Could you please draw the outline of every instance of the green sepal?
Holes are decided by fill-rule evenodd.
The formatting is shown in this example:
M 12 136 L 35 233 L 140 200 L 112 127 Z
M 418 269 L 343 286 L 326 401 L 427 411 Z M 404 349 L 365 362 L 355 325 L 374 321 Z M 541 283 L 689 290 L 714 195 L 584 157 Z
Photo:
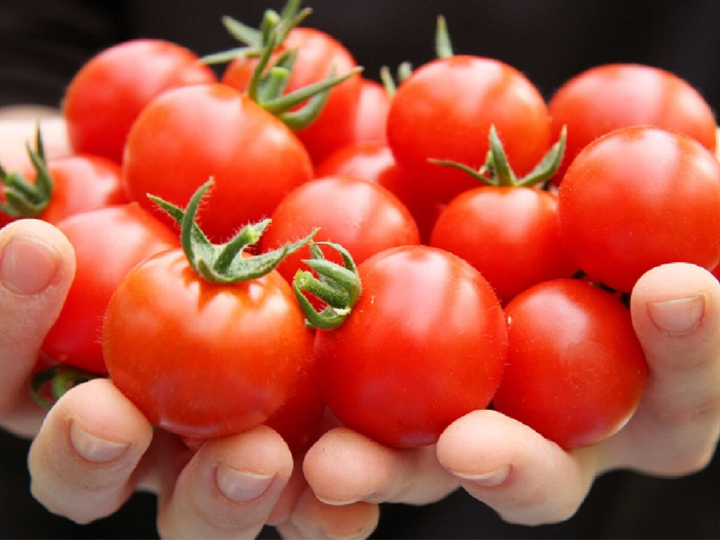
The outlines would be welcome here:
M 319 277 L 315 277 L 311 271 L 299 270 L 294 277 L 292 285 L 297 299 L 306 317 L 308 327 L 326 330 L 331 330 L 338 327 L 347 319 L 362 293 L 362 287 L 356 266 L 349 252 L 342 246 L 336 243 L 326 242 L 315 243 L 311 241 L 310 246 L 312 258 L 304 261 Z M 330 247 L 340 253 L 343 261 L 342 265 L 327 260 L 318 245 L 324 245 Z M 323 302 L 326 306 L 319 312 L 304 293 L 308 293 Z
M 33 218 L 39 216 L 46 209 L 50 202 L 54 187 L 54 183 L 47 166 L 43 142 L 39 125 L 37 125 L 35 139 L 35 150 L 30 145 L 26 145 L 28 155 L 37 175 L 34 183 L 27 180 L 18 172 L 7 173 L 4 168 L 0 165 L 0 181 L 2 185 L 2 193 L 5 201 L 0 203 L 0 211 L 10 216 L 20 218 Z
M 557 171 L 562 161 L 566 145 L 567 132 L 566 127 L 562 128 L 559 139 L 549 150 L 534 169 L 522 178 L 517 178 L 508 160 L 501 141 L 493 124 L 489 131 L 489 150 L 484 164 L 478 171 L 467 165 L 449 160 L 432 159 L 428 160 L 434 164 L 456 168 L 471 175 L 479 181 L 489 186 L 523 187 L 531 187 L 547 183 Z
M 448 58 L 454 56 L 453 48 L 450 37 L 446 21 L 443 15 L 438 15 L 436 23 L 435 48 L 436 58 Z
M 50 410 L 56 401 L 60 399 L 69 389 L 77 385 L 102 376 L 85 371 L 80 369 L 65 365 L 58 365 L 42 370 L 35 374 L 31 380 L 30 389 L 31 397 L 42 407 L 47 410 Z M 53 401 L 51 402 L 45 399 L 42 395 L 42 388 L 48 384 L 50 385 L 50 394 Z
M 198 226 L 195 219 L 201 199 L 214 182 L 212 178 L 196 190 L 185 210 L 156 196 L 147 195 L 152 200 L 180 225 L 181 246 L 190 265 L 198 275 L 210 282 L 218 284 L 232 284 L 262 277 L 276 268 L 285 257 L 309 243 L 317 232 L 316 230 L 297 242 L 286 244 L 275 250 L 253 256 L 245 256 L 244 249 L 257 243 L 272 220 L 268 219 L 246 225 L 228 242 L 221 244 L 213 244 Z

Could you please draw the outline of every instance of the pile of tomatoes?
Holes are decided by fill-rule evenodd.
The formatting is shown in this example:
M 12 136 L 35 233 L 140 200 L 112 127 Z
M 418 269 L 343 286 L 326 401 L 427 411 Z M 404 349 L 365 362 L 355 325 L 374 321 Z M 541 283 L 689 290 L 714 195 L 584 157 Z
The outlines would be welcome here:
M 266 422 L 280 432 L 296 452 L 317 438 L 326 409 L 345 425 L 387 445 L 405 448 L 433 444 L 450 423 L 473 410 L 492 407 L 525 423 L 567 449 L 596 443 L 620 429 L 633 413 L 644 390 L 648 367 L 630 320 L 627 299 L 640 275 L 656 266 L 682 260 L 714 270 L 720 262 L 720 164 L 715 156 L 717 122 L 699 92 L 672 74 L 645 65 L 602 65 L 576 75 L 547 101 L 521 72 L 500 60 L 453 53 L 447 35 L 437 58 L 383 85 L 358 70 L 352 55 L 334 36 L 302 25 L 306 12 L 291 0 L 281 14 L 269 11 L 259 30 L 225 18 L 227 28 L 246 41 L 219 71 L 178 44 L 146 38 L 121 43 L 94 56 L 72 79 L 62 105 L 74 156 L 43 160 L 41 140 L 34 152 L 37 177 L 50 176 L 51 197 L 35 205 L 35 216 L 55 223 L 75 246 L 78 271 L 63 311 L 44 343 L 44 366 L 75 368 L 111 379 L 155 425 L 192 440 L 223 436 Z M 3 209 L 19 218 L 20 198 L 6 180 Z M 24 188 L 41 185 L 32 172 Z

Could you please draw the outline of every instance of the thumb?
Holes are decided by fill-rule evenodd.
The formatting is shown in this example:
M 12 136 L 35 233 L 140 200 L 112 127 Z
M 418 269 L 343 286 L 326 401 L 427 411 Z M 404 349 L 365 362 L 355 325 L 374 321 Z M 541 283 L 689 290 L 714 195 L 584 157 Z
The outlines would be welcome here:
M 4 425 L 12 424 L 22 416 L 29 401 L 27 386 L 38 358 L 38 354 L 46 334 L 58 316 L 75 273 L 75 261 L 73 249 L 69 241 L 57 228 L 43 221 L 31 219 L 23 219 L 12 222 L 0 229 L 0 367 L 4 376 L 0 379 L 0 422 Z

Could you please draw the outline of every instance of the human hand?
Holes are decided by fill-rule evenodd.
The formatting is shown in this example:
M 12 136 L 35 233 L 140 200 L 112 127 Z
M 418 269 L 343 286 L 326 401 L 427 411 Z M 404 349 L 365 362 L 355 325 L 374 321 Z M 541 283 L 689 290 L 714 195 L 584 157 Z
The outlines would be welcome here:
M 405 450 L 386 448 L 342 426 L 326 433 L 309 451 L 303 464 L 306 478 L 320 500 L 339 505 L 360 501 L 376 504 L 387 501 L 423 504 L 440 499 L 460 485 L 476 498 L 494 508 L 505 521 L 529 525 L 564 521 L 574 515 L 598 476 L 613 469 L 628 468 L 657 476 L 679 476 L 699 471 L 709 463 L 720 435 L 720 285 L 710 273 L 690 264 L 676 263 L 652 269 L 638 282 L 632 294 L 631 311 L 634 325 L 651 369 L 643 400 L 630 422 L 616 435 L 597 445 L 567 452 L 527 427 L 492 410 L 475 411 L 459 419 L 444 432 L 435 447 Z
M 28 106 L 16 106 L 0 108 L 0 163 L 7 172 L 28 170 L 32 166 L 26 150 L 26 144 L 34 145 L 38 122 L 41 127 L 44 148 L 46 157 L 58 157 L 68 155 L 70 151 L 70 145 L 67 134 L 65 122 L 58 111 L 46 107 Z
M 144 417 L 107 379 L 97 379 L 75 386 L 62 397 L 47 414 L 30 398 L 29 387 L 44 336 L 59 312 L 74 274 L 75 262 L 71 245 L 57 229 L 42 221 L 25 219 L 12 222 L 0 230 L 0 363 L 4 374 L 0 381 L 0 427 L 23 436 L 34 437 L 28 460 L 34 496 L 51 511 L 83 524 L 114 513 L 135 490 L 149 490 L 159 496 L 157 527 L 162 537 L 255 537 L 266 523 L 276 526 L 290 537 L 340 536 L 373 530 L 378 520 L 377 507 L 365 502 L 338 508 L 319 503 L 307 486 L 285 442 L 272 430 L 263 426 L 235 436 L 206 442 L 194 452 L 178 438 L 153 428 Z

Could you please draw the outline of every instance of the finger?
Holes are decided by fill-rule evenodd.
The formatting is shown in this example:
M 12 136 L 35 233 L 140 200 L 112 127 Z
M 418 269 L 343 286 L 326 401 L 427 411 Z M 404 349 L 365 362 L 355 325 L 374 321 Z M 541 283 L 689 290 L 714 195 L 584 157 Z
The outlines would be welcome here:
M 152 427 L 137 409 L 106 379 L 97 379 L 79 385 L 67 392 L 54 406 L 48 414 L 39 433 L 32 443 L 28 458 L 31 479 L 31 490 L 35 498 L 49 510 L 79 523 L 86 523 L 114 513 L 127 499 L 135 489 L 133 473 L 152 440 Z
M 567 453 L 554 443 L 549 441 L 527 426 L 491 410 L 484 410 L 471 413 L 451 424 L 441 436 L 437 445 L 437 455 L 440 462 L 451 473 L 458 478 L 461 484 L 472 496 L 493 508 L 505 521 L 527 525 L 535 525 L 563 521 L 574 515 L 589 490 L 595 475 L 594 448 L 586 448 Z
M 311 448 L 306 455 L 303 466 L 306 479 L 319 499 L 327 504 L 344 505 L 358 501 L 375 502 L 399 502 L 417 504 L 424 504 L 441 499 L 458 487 L 456 480 L 449 475 L 437 461 L 433 447 L 413 449 L 397 449 L 389 448 L 347 428 L 341 427 L 327 432 Z
M 58 316 L 75 272 L 75 262 L 73 248 L 64 235 L 56 228 L 42 221 L 26 219 L 13 222 L 0 229 L 0 365 L 4 374 L 0 379 L 0 421 L 5 427 L 30 433 L 37 429 L 42 414 L 29 400 L 28 384 L 45 335 Z M 27 416 L 28 410 L 35 411 L 33 426 Z
M 308 486 L 299 497 L 293 513 L 289 521 L 278 526 L 278 531 L 286 538 L 302 538 L 306 539 L 329 538 L 355 539 L 368 538 L 378 525 L 380 512 L 378 505 L 365 502 L 357 502 L 340 506 L 331 506 L 319 501 Z
M 635 415 L 620 433 L 602 445 L 603 468 L 631 467 L 655 474 L 678 475 L 697 471 L 705 466 L 711 458 L 720 435 L 720 285 L 710 272 L 696 266 L 683 263 L 676 263 L 658 267 L 650 271 L 639 280 L 631 295 L 631 309 L 634 327 L 644 349 L 650 370 L 646 391 Z
M 288 447 L 279 435 L 268 427 L 261 426 L 245 433 L 220 439 L 206 441 L 184 468 L 178 477 L 172 492 L 160 493 L 158 528 L 161 537 L 184 538 L 218 538 L 255 537 L 263 527 L 287 483 L 293 468 L 292 456 Z

